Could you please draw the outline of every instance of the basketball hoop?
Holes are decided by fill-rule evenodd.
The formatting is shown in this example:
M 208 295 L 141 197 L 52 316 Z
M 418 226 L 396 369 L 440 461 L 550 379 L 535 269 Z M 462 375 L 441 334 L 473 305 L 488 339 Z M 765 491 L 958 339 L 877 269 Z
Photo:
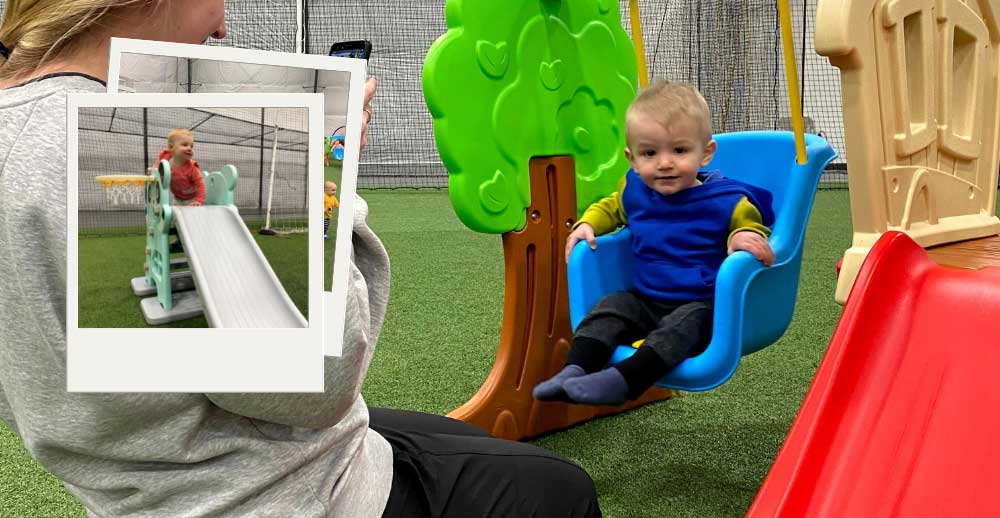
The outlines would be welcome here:
M 151 176 L 143 175 L 103 175 L 95 178 L 106 191 L 106 198 L 111 204 L 116 206 L 126 204 L 137 205 L 141 205 L 145 203 L 145 185 L 155 179 Z

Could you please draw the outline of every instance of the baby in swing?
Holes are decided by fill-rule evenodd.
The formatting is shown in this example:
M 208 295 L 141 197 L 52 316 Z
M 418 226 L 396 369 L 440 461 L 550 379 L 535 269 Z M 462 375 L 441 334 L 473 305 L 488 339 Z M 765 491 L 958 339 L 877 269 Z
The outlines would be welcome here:
M 595 237 L 628 225 L 632 233 L 632 250 L 637 262 L 631 290 L 607 295 L 596 304 L 578 326 L 566 364 L 558 374 L 534 387 L 533 396 L 540 400 L 556 400 L 593 405 L 617 405 L 638 397 L 685 359 L 702 352 L 711 339 L 715 280 L 723 259 L 738 250 L 745 250 L 769 267 L 775 258 L 767 239 L 774 221 L 770 192 L 702 169 L 710 163 L 718 145 L 712 138 L 710 111 L 704 97 L 691 85 L 658 81 L 639 93 L 626 112 L 626 156 L 631 166 L 615 193 L 589 206 L 567 239 L 566 259 L 578 241 L 585 240 L 595 249 Z M 617 365 L 606 367 L 615 346 L 645 339 L 634 355 Z

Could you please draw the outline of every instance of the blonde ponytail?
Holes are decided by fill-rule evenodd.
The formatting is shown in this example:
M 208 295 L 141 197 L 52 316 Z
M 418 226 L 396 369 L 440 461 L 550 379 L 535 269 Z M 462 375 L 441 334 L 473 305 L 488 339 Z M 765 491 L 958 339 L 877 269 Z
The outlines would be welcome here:
M 6 59 L 0 54 L 0 81 L 23 75 L 75 50 L 80 42 L 92 29 L 110 27 L 109 19 L 125 7 L 136 7 L 146 4 L 158 4 L 160 0 L 7 0 L 0 28 L 0 42 L 11 52 Z

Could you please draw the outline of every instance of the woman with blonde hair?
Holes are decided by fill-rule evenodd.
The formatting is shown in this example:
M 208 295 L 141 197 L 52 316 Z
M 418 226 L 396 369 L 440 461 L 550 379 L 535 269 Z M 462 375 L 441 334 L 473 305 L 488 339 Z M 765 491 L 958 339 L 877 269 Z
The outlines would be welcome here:
M 380 331 L 388 299 L 389 263 L 383 246 L 366 224 L 367 206 L 359 197 L 354 224 L 354 250 L 342 357 L 325 359 L 325 392 L 313 394 L 70 393 L 66 391 L 66 97 L 71 92 L 104 92 L 111 36 L 193 43 L 226 36 L 223 0 L 7 0 L 0 32 L 0 268 L 8 275 L 0 285 L 0 419 L 22 438 L 28 451 L 82 503 L 92 517 L 395 517 L 399 516 L 584 517 L 601 516 L 591 478 L 575 464 L 535 446 L 496 439 L 472 427 L 440 416 L 368 408 L 359 393 Z M 364 124 L 360 141 L 364 145 L 375 81 L 366 83 Z

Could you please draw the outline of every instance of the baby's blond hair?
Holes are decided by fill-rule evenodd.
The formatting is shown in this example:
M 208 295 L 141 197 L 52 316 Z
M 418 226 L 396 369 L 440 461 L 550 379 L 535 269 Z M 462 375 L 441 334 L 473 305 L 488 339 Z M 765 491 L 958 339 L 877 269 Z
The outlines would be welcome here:
M 177 128 L 170 131 L 167 136 L 168 146 L 173 146 L 176 142 L 178 138 L 184 137 L 188 138 L 193 141 L 194 139 L 193 135 L 190 130 L 182 128 Z
M 0 43 L 12 50 L 8 59 L 0 58 L 0 81 L 24 75 L 41 66 L 82 48 L 86 43 L 84 36 L 95 30 L 104 30 L 113 24 L 112 19 L 120 14 L 123 9 L 131 7 L 158 8 L 166 0 L 7 0 L 0 28 Z
M 626 113 L 626 121 L 638 114 L 646 115 L 665 128 L 672 126 L 678 119 L 685 118 L 696 124 L 699 135 L 706 143 L 711 140 L 712 133 L 711 120 L 711 115 L 707 102 L 693 85 L 682 83 L 674 83 L 663 80 L 655 82 L 640 92 L 630 105 Z M 628 131 L 628 125 L 626 125 L 626 140 L 630 142 Z

